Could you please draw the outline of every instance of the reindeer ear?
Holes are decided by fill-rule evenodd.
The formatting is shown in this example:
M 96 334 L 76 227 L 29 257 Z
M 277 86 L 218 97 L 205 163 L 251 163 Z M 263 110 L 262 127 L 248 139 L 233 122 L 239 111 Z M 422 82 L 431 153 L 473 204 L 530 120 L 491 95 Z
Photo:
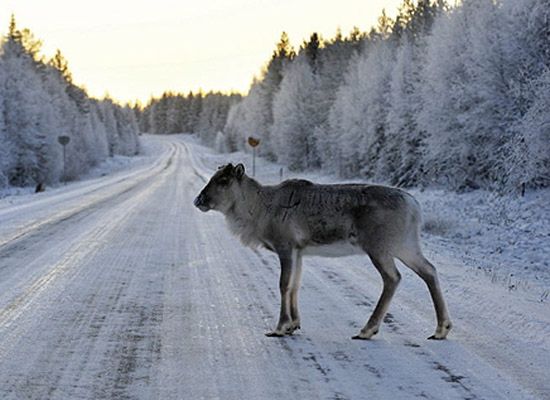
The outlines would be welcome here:
M 245 170 L 244 164 L 240 163 L 236 165 L 234 169 L 234 173 L 236 177 L 236 178 L 240 180 L 244 174 Z
M 227 169 L 233 169 L 233 165 L 230 163 L 227 164 L 219 165 L 218 170 Z

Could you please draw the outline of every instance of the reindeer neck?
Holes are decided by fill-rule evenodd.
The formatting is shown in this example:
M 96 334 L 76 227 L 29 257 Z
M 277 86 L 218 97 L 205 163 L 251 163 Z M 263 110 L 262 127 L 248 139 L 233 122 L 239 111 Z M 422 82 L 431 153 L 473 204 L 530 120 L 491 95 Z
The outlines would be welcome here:
M 265 202 L 264 187 L 257 181 L 245 175 L 240 183 L 241 191 L 241 198 L 236 201 L 234 208 L 235 215 L 245 220 L 255 220 Z

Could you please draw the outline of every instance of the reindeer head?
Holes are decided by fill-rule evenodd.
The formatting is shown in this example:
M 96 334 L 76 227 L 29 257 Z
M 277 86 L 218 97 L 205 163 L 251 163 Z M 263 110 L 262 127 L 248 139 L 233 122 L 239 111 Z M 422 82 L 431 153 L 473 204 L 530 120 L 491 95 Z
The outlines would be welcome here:
M 240 183 L 243 177 L 245 170 L 243 164 L 238 164 L 234 167 L 231 163 L 220 167 L 194 201 L 194 205 L 204 212 L 214 209 L 223 213 L 232 208 L 237 199 L 238 189 Z

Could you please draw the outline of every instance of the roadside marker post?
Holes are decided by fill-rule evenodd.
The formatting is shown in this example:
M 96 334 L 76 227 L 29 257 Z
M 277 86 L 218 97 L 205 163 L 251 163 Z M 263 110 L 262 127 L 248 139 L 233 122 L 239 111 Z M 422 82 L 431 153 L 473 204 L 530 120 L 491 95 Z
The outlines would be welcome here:
M 252 175 L 254 178 L 255 174 L 255 164 L 256 152 L 256 148 L 260 143 L 260 139 L 250 136 L 249 138 L 248 136 L 248 144 L 252 147 L 253 153 L 252 171 Z
M 65 135 L 60 135 L 59 137 L 58 135 L 58 140 L 59 144 L 61 144 L 63 148 L 63 182 L 67 183 L 66 182 L 66 147 L 69 142 L 70 142 L 70 137 Z

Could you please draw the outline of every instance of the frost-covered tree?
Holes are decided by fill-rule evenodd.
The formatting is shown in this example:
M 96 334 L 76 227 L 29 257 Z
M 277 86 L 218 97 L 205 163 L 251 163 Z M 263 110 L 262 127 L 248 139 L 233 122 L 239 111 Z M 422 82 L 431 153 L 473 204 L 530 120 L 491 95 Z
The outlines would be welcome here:
M 367 56 L 359 64 L 362 79 L 366 79 L 363 85 L 365 92 L 364 100 L 365 114 L 365 130 L 360 137 L 359 146 L 365 153 L 366 158 L 361 170 L 362 175 L 380 180 L 385 179 L 382 157 L 386 140 L 387 122 L 387 116 L 390 107 L 388 94 L 390 86 L 390 76 L 394 55 L 394 47 L 392 42 L 385 40 L 376 40 L 367 52 Z
M 139 129 L 136 121 L 134 111 L 128 106 L 123 107 L 116 107 L 114 108 L 118 139 L 118 147 L 116 150 L 116 154 L 131 156 L 139 153 L 139 142 L 136 133 Z
M 548 40 L 541 40 L 548 28 L 547 20 L 543 16 L 547 9 L 541 2 L 495 2 L 491 0 L 476 1 L 468 0 L 439 18 L 429 39 L 425 67 L 426 75 L 430 77 L 422 89 L 423 109 L 419 114 L 418 122 L 428 133 L 426 160 L 432 181 L 456 189 L 484 187 L 495 188 L 507 185 L 506 169 L 507 151 L 514 140 L 516 123 L 528 110 L 534 95 L 530 88 L 532 79 L 540 75 L 544 62 L 541 57 L 548 51 Z
M 114 104 L 111 99 L 105 98 L 99 105 L 99 112 L 98 114 L 106 132 L 106 136 L 109 150 L 109 155 L 111 157 L 117 153 L 120 146 L 117 128 L 117 124 L 114 112 Z
M 150 104 L 154 101 L 151 99 L 147 106 L 143 108 L 138 108 L 137 115 L 138 123 L 140 131 L 140 132 L 145 133 L 153 133 L 151 127 L 150 120 L 151 122 L 151 112 L 152 104 Z
M 315 78 L 312 69 L 305 58 L 299 58 L 288 67 L 283 78 L 279 92 L 275 96 L 273 108 L 274 121 L 272 135 L 279 160 L 285 163 L 292 169 L 306 169 L 315 164 L 317 155 L 313 136 L 315 125 L 313 115 L 315 114 L 314 103 Z
M 508 191 L 516 191 L 521 188 L 530 187 L 550 187 L 550 176 L 548 159 L 550 130 L 548 117 L 550 66 L 550 5 L 547 0 L 504 0 L 502 6 L 501 37 L 504 56 L 503 67 L 506 72 L 507 95 L 511 103 L 509 110 L 511 125 L 506 127 L 509 142 L 505 144 L 498 161 L 503 164 L 502 189 Z
M 35 58 L 35 54 L 25 47 L 25 43 L 34 43 L 33 39 L 26 36 L 27 34 L 16 29 L 12 20 L 10 31 L 3 45 L 2 64 L 6 77 L 3 91 L 5 133 L 14 150 L 13 159 L 8 171 L 8 178 L 11 185 L 21 186 L 46 181 L 50 178 L 48 172 L 51 159 L 48 154 L 53 144 L 52 137 L 55 129 L 54 113 L 48 100 L 48 96 L 42 85 L 38 62 Z
M 245 126 L 243 120 L 245 116 L 244 105 L 244 100 L 231 106 L 228 112 L 227 119 L 223 131 L 225 133 L 227 145 L 229 151 L 242 150 L 244 149 L 244 133 L 243 126 Z
M 228 112 L 227 120 L 224 129 L 228 136 L 228 142 L 232 149 L 246 149 L 245 144 L 248 137 L 252 136 L 261 139 L 261 145 L 259 149 L 261 155 L 269 157 L 274 153 L 271 139 L 272 109 L 267 104 L 268 97 L 264 92 L 265 86 L 258 83 L 253 83 L 247 96 L 241 101 L 231 106 Z
M 344 82 L 338 89 L 335 101 L 329 112 L 328 128 L 328 132 L 323 132 L 322 141 L 331 149 L 324 151 L 323 165 L 328 168 L 336 172 L 341 176 L 348 177 L 357 175 L 361 160 L 362 153 L 358 147 L 353 145 L 350 141 L 354 140 L 354 136 L 361 130 L 360 125 L 362 120 L 361 115 L 361 111 L 357 106 L 361 100 L 361 94 L 353 84 L 358 78 L 357 60 L 353 60 L 347 73 Z
M 225 95 L 221 93 L 208 93 L 203 97 L 198 123 L 195 129 L 202 141 L 207 144 L 213 146 L 215 142 L 216 134 L 223 129 L 227 119 L 227 115 L 232 104 L 233 104 L 240 100 L 240 95 Z
M 550 119 L 549 115 L 550 105 L 550 69 L 544 72 L 541 77 L 532 82 L 534 95 L 530 107 L 523 117 L 511 127 L 512 137 L 505 152 L 507 156 L 505 166 L 505 190 L 510 191 L 522 190 L 526 187 L 550 187 Z
M 91 99 L 84 89 L 74 84 L 67 62 L 59 50 L 49 61 L 39 54 L 41 44 L 28 29 L 18 29 L 12 16 L 8 34 L 1 43 L 0 60 L 0 186 L 12 185 L 17 186 L 33 185 L 39 183 L 54 183 L 64 178 L 75 179 L 92 166 L 121 149 L 131 148 L 134 155 L 137 148 L 137 125 L 120 106 L 109 99 L 99 101 Z M 71 140 L 67 147 L 67 163 L 63 169 L 62 149 L 57 140 L 59 135 L 68 135 Z M 66 176 L 61 175 L 66 169 Z
M 262 79 L 256 82 L 256 90 L 251 90 L 252 97 L 248 107 L 250 110 L 250 121 L 256 121 L 258 122 L 254 129 L 252 136 L 257 136 L 262 140 L 262 144 L 259 149 L 259 153 L 266 156 L 271 159 L 275 159 L 274 149 L 274 145 L 272 137 L 272 126 L 274 121 L 273 110 L 274 97 L 279 90 L 284 74 L 285 69 L 295 56 L 295 52 L 291 44 L 288 36 L 286 32 L 282 32 L 281 37 L 263 74 Z
M 316 125 L 314 129 L 315 143 L 320 163 L 325 168 L 333 169 L 336 165 L 338 144 L 337 139 L 330 128 L 330 111 L 335 102 L 339 87 L 344 83 L 344 76 L 349 64 L 351 57 L 359 50 L 362 37 L 353 33 L 348 37 L 343 37 L 339 30 L 334 38 L 325 42 L 318 56 L 317 66 L 315 100 L 316 107 L 315 111 Z
M 231 132 L 229 136 L 230 143 L 234 143 L 242 149 L 247 137 L 251 136 L 261 139 L 259 154 L 270 159 L 275 159 L 275 146 L 272 129 L 274 119 L 273 112 L 274 97 L 279 90 L 287 65 L 294 59 L 295 53 L 291 45 L 287 34 L 283 32 L 269 61 L 259 77 L 254 79 L 247 95 L 239 104 L 232 107 L 225 129 Z
M 151 112 L 149 116 L 150 120 L 151 132 L 157 134 L 165 134 L 169 133 L 167 123 L 168 120 L 169 104 L 171 93 L 165 92 L 160 99 L 154 101 L 151 105 Z
M 232 93 L 226 94 L 215 92 L 204 94 L 202 92 L 196 93 L 191 92 L 187 95 L 169 92 L 165 92 L 160 98 L 152 98 L 144 109 L 138 111 L 137 122 L 128 114 L 119 112 L 118 115 L 124 126 L 132 126 L 132 130 L 146 130 L 150 133 L 159 134 L 188 133 L 197 133 L 205 144 L 214 145 L 216 134 L 225 126 L 230 107 L 241 99 L 240 95 Z M 135 140 L 125 144 L 132 148 L 136 146 Z M 119 135 L 125 136 L 119 125 L 118 131 Z M 131 110 L 135 117 L 135 109 Z M 125 149 L 125 154 L 129 152 Z
M 251 136 L 261 139 L 261 145 L 258 150 L 260 155 L 266 156 L 269 158 L 274 158 L 274 145 L 272 136 L 273 114 L 273 99 L 280 86 L 280 76 L 276 75 L 277 78 L 272 77 L 268 80 L 260 81 L 256 81 L 252 86 L 246 99 L 242 101 L 242 118 L 241 132 L 244 139 Z
M 93 160 L 94 164 L 105 160 L 109 155 L 109 145 L 107 137 L 107 133 L 105 125 L 102 123 L 101 118 L 100 103 L 97 101 L 93 101 L 91 105 L 90 116 L 91 129 L 93 133 L 93 137 L 91 146 L 94 152 Z
M 468 27 L 469 46 L 468 51 L 465 55 L 465 66 L 469 79 L 464 95 L 470 99 L 471 106 L 464 114 L 463 134 L 464 138 L 470 145 L 467 168 L 468 180 L 478 186 L 488 187 L 500 185 L 500 178 L 503 173 L 503 167 L 495 156 L 510 138 L 506 128 L 513 124 L 513 104 L 508 92 L 509 69 L 505 61 L 503 34 L 501 27 L 503 17 L 499 5 L 489 0 L 472 3 L 463 4 L 462 11 L 470 12 Z
M 427 148 L 425 156 L 426 174 L 425 180 L 432 184 L 437 183 L 456 188 L 466 182 L 468 175 L 467 168 L 470 145 L 462 136 L 465 116 L 472 105 L 471 100 L 466 94 L 467 84 L 470 78 L 466 69 L 464 55 L 467 54 L 469 44 L 466 35 L 468 23 L 468 13 L 457 7 L 448 13 L 442 15 L 435 21 L 433 29 L 427 41 L 427 46 L 424 69 L 425 76 L 429 77 L 421 89 L 422 107 L 417 117 L 417 121 L 421 130 L 427 133 Z
M 390 76 L 394 50 L 390 42 L 376 37 L 367 46 L 362 54 L 352 61 L 344 84 L 339 91 L 330 119 L 332 131 L 340 132 L 339 144 L 340 148 L 340 172 L 345 176 L 361 175 L 377 179 L 381 168 L 378 163 L 385 141 L 387 114 L 389 110 L 389 100 Z
M 164 123 L 165 129 L 163 133 L 170 134 L 177 133 L 180 131 L 179 122 L 179 112 L 177 99 L 178 95 L 173 93 L 169 93 L 166 104 L 166 114 Z
M 66 179 L 74 179 L 83 173 L 91 166 L 95 165 L 106 158 L 108 153 L 106 133 L 102 126 L 93 123 L 95 109 L 85 91 L 74 84 L 68 67 L 68 63 L 58 49 L 55 55 L 43 69 L 43 83 L 50 97 L 52 105 L 57 116 L 56 136 L 63 135 L 68 135 L 72 139 L 67 148 L 67 163 L 65 170 L 67 174 Z M 57 145 L 53 148 L 56 160 L 56 173 L 60 178 L 63 167 L 62 162 L 61 146 Z
M 5 100 L 3 97 L 3 90 L 0 90 L 0 189 L 5 188 L 8 184 L 8 172 L 12 167 L 13 160 L 12 157 L 13 152 L 11 143 L 8 139 L 5 128 L 4 111 L 4 104 Z M 5 82 L 5 75 L 2 61 L 0 59 L 0 88 L 4 88 Z
M 505 65 L 509 76 L 511 93 L 514 97 L 515 112 L 522 116 L 528 109 L 536 91 L 536 85 L 531 85 L 531 81 L 538 79 L 550 66 L 550 25 L 549 21 L 550 15 L 550 5 L 548 0 L 502 0 L 502 17 L 499 22 L 503 32 L 501 38 L 503 51 L 505 55 Z
M 190 92 L 188 96 L 189 102 L 188 109 L 187 126 L 184 132 L 195 133 L 198 126 L 203 104 L 204 92 L 200 91 L 196 93 Z
M 270 133 L 276 158 L 294 168 L 306 168 L 319 165 L 345 176 L 362 176 L 399 185 L 436 185 L 458 190 L 477 188 L 514 190 L 520 187 L 548 186 L 547 129 L 547 85 L 550 66 L 550 9 L 548 0 L 463 0 L 448 8 L 444 0 L 404 0 L 395 22 L 382 13 L 378 26 L 365 35 L 357 31 L 347 41 L 338 34 L 334 40 L 322 42 L 316 34 L 303 44 L 298 56 L 281 70 L 282 81 L 273 101 L 273 124 Z M 268 103 L 262 102 L 264 77 L 260 76 L 242 102 L 232 108 L 225 127 L 230 143 L 236 138 L 238 143 L 260 124 L 266 125 L 269 116 Z
M 393 184 L 400 186 L 411 186 L 421 184 L 424 172 L 425 131 L 419 128 L 417 119 L 422 107 L 421 90 L 423 86 L 430 77 L 425 75 L 423 70 L 426 47 L 426 37 L 430 33 L 433 22 L 439 13 L 443 11 L 445 5 L 440 2 L 431 2 L 427 0 L 421 0 L 416 3 L 411 0 L 405 0 L 396 19 L 392 34 L 392 40 L 398 41 L 395 63 L 391 74 L 390 95 L 385 147 L 381 155 L 380 163 L 382 167 L 381 175 Z
M 246 149 L 245 140 L 249 135 L 261 138 L 260 154 L 285 163 L 292 169 L 322 168 L 350 177 L 365 177 L 402 186 L 435 185 L 458 190 L 477 188 L 506 191 L 520 188 L 548 186 L 548 72 L 550 68 L 550 8 L 547 0 L 463 0 L 448 8 L 444 0 L 404 0 L 395 21 L 383 12 L 376 27 L 366 34 L 355 29 L 346 39 L 338 32 L 334 39 L 324 41 L 316 34 L 312 34 L 295 55 L 285 33 L 262 73 L 253 82 L 246 97 L 232 101 L 215 93 L 181 97 L 168 96 L 167 102 L 178 100 L 181 104 L 166 108 L 190 128 L 184 131 L 198 132 L 204 142 L 222 150 Z M 167 116 L 162 99 L 153 101 L 140 113 L 159 133 L 174 130 L 163 125 L 175 118 Z
M 391 106 L 388 111 L 385 147 L 381 155 L 381 160 L 383 171 L 391 183 L 398 185 L 408 185 L 416 183 L 415 175 L 422 172 L 420 148 L 422 140 L 421 133 L 416 124 L 415 117 L 419 110 L 420 104 L 418 95 L 420 72 L 420 64 L 414 59 L 415 53 L 415 45 L 409 35 L 405 34 L 401 38 L 392 72 L 389 96 Z

